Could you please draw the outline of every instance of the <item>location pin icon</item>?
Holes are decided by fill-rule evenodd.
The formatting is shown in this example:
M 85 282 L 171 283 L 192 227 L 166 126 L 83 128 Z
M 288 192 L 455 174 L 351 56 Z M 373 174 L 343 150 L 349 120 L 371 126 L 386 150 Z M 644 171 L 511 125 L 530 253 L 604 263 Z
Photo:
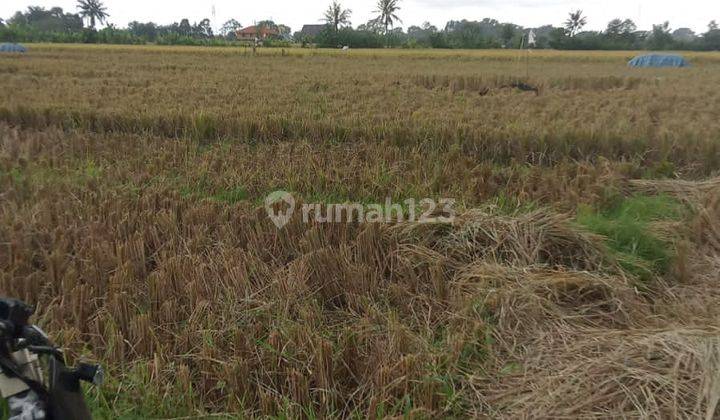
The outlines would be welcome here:
M 295 200 L 291 193 L 284 191 L 275 191 L 266 197 L 265 202 L 265 206 L 268 216 L 278 229 L 281 229 L 289 223 L 295 210 Z M 284 209 L 279 209 L 278 203 L 285 203 L 288 207 Z

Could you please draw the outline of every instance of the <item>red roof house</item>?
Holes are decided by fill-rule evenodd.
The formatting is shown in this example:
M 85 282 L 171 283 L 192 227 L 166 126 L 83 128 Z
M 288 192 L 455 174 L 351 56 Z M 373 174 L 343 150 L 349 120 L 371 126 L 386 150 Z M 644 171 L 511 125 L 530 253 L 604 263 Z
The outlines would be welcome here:
M 237 39 L 242 40 L 252 40 L 256 38 L 260 39 L 264 39 L 273 38 L 279 37 L 280 34 L 278 30 L 274 28 L 264 26 L 260 27 L 254 26 L 250 26 L 239 30 L 236 33 Z

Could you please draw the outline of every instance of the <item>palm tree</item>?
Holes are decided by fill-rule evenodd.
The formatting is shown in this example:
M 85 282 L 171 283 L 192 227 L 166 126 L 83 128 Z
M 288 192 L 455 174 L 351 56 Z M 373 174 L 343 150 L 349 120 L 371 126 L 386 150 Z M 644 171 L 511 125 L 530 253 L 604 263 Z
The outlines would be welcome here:
M 399 3 L 400 0 L 378 0 L 376 12 L 380 14 L 377 16 L 376 21 L 384 27 L 386 35 L 388 32 L 388 28 L 393 26 L 396 21 L 402 22 L 396 14 L 400 10 Z
M 334 1 L 328 8 L 324 15 L 323 20 L 337 32 L 341 25 L 346 25 L 350 24 L 350 17 L 353 12 L 349 9 L 343 9 L 341 4 L 336 1 Z
M 80 15 L 84 18 L 89 18 L 90 22 L 90 26 L 94 29 L 96 24 L 96 20 L 102 24 L 109 16 L 106 12 L 106 8 L 100 0 L 78 0 L 78 7 L 80 11 Z
M 571 12 L 568 19 L 565 23 L 565 27 L 569 32 L 571 37 L 574 37 L 587 23 L 587 18 L 583 16 L 583 10 L 578 10 L 575 12 Z

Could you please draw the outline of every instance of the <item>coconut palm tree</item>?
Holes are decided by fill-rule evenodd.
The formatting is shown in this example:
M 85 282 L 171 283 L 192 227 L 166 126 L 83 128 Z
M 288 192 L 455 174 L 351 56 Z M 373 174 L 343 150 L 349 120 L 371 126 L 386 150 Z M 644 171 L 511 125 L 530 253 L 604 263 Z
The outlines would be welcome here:
M 88 18 L 90 21 L 90 27 L 94 29 L 96 25 L 96 21 L 100 22 L 101 24 L 105 22 L 106 18 L 110 16 L 106 12 L 106 8 L 100 0 L 78 0 L 78 8 L 80 11 L 80 15 L 84 18 Z
M 396 13 L 400 10 L 399 3 L 400 0 L 378 0 L 376 12 L 380 15 L 375 20 L 384 27 L 386 35 L 388 33 L 388 29 L 394 25 L 395 21 L 403 22 L 399 18 Z
M 587 23 L 587 18 L 583 14 L 583 10 L 578 10 L 575 12 L 571 12 L 568 19 L 565 23 L 565 29 L 569 32 L 571 37 L 574 37 Z
M 323 20 L 337 32 L 340 26 L 350 24 L 350 17 L 353 12 L 349 9 L 343 9 L 341 4 L 334 0 L 333 2 L 326 11 Z

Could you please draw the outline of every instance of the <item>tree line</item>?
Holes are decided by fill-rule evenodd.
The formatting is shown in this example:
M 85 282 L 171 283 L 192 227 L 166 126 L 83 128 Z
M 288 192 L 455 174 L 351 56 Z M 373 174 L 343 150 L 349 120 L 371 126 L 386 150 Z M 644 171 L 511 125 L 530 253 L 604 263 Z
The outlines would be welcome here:
M 588 18 L 579 10 L 570 13 L 564 25 L 560 27 L 548 25 L 537 28 L 529 28 L 488 18 L 480 20 L 451 20 L 441 29 L 427 22 L 419 26 L 400 27 L 400 0 L 378 0 L 375 15 L 372 19 L 355 27 L 351 23 L 352 11 L 336 1 L 330 4 L 320 19 L 324 22 L 323 30 L 312 34 L 296 32 L 293 36 L 289 27 L 267 20 L 256 23 L 257 27 L 271 27 L 278 35 L 275 39 L 263 41 L 266 46 L 288 46 L 294 43 L 330 48 L 346 46 L 357 48 L 456 48 L 461 49 L 502 48 L 548 48 L 568 50 L 720 50 L 720 31 L 715 20 L 709 23 L 707 32 L 698 35 L 688 28 L 671 29 L 670 22 L 659 23 L 648 31 L 639 30 L 633 20 L 620 18 L 610 21 L 604 31 L 584 31 Z M 224 23 L 218 33 L 214 32 L 210 20 L 206 18 L 192 22 L 188 18 L 167 25 L 134 21 L 122 29 L 110 24 L 101 29 L 96 29 L 97 23 L 104 24 L 109 16 L 107 9 L 100 0 L 78 0 L 76 12 L 67 12 L 58 7 L 47 9 L 35 5 L 18 12 L 6 21 L 0 20 L 0 42 L 42 42 L 140 44 L 154 43 L 168 45 L 237 45 L 235 33 L 243 27 L 238 20 L 232 19 Z M 528 45 L 530 30 L 534 35 L 532 45 Z
M 202 19 L 192 23 L 187 19 L 167 25 L 160 25 L 150 22 L 145 23 L 134 21 L 129 23 L 126 28 L 118 28 L 111 24 L 97 31 L 96 25 L 105 23 L 109 15 L 105 6 L 98 0 L 78 0 L 76 13 L 66 12 L 58 6 L 48 9 L 31 5 L 26 11 L 19 11 L 6 21 L 0 20 L 0 40 L 4 42 L 38 42 L 83 43 L 136 44 L 154 43 L 172 45 L 208 45 L 217 44 L 226 45 L 222 38 L 217 36 L 214 32 L 209 19 Z M 235 21 L 235 27 L 226 28 L 228 32 L 238 29 L 241 25 Z M 225 25 L 232 25 L 232 21 Z
M 464 20 L 451 20 L 441 29 L 427 22 L 419 26 L 412 25 L 405 30 L 394 25 L 402 20 L 398 19 L 399 0 L 379 0 L 376 9 L 376 17 L 354 29 L 351 25 L 352 11 L 335 1 L 329 6 L 324 15 L 325 29 L 318 35 L 306 40 L 300 32 L 297 41 L 313 42 L 322 47 L 348 46 L 368 48 L 388 46 L 410 48 L 420 47 L 435 48 L 477 49 L 486 48 L 548 48 L 568 50 L 720 50 L 720 31 L 715 20 L 709 23 L 707 32 L 699 35 L 687 28 L 672 30 L 669 22 L 654 25 L 651 31 L 641 31 L 631 19 L 612 19 L 604 31 L 582 31 L 587 24 L 587 19 L 582 10 L 571 11 L 562 27 L 548 25 L 537 28 L 527 28 L 511 23 L 504 23 L 488 18 L 478 21 Z M 533 43 L 529 44 L 531 30 L 534 36 Z

